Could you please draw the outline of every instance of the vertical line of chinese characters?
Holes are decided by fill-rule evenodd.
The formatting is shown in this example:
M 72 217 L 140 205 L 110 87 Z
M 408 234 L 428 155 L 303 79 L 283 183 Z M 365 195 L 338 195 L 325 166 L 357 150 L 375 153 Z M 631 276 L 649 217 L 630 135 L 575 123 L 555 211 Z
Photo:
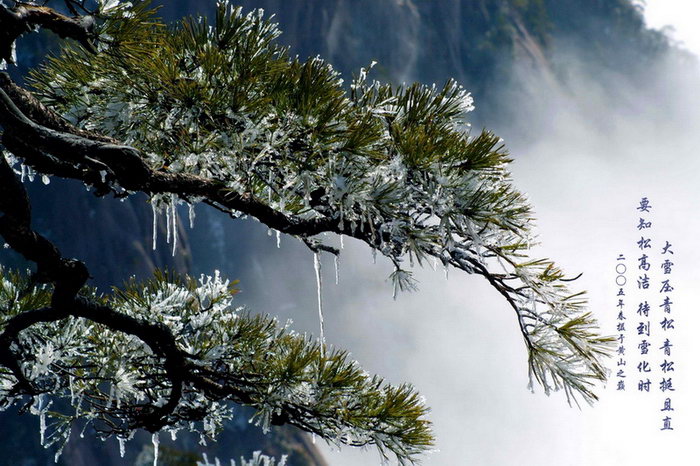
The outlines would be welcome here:
M 673 386 L 673 374 L 675 370 L 672 352 L 673 343 L 672 343 L 675 327 L 672 309 L 673 305 L 672 298 L 674 287 L 671 283 L 674 265 L 672 244 L 667 239 L 663 239 L 664 244 L 660 248 L 660 262 L 661 275 L 659 291 L 659 301 L 663 319 L 659 322 L 662 343 L 659 348 L 663 361 L 659 365 L 662 372 L 661 376 L 660 389 L 663 397 L 661 411 L 663 415 L 661 430 L 674 430 L 671 425 L 673 408 L 672 403 L 672 395 L 675 390 Z
M 651 356 L 650 352 L 652 327 L 650 323 L 654 313 L 650 316 L 651 307 L 648 303 L 651 277 L 653 274 L 651 270 L 652 260 L 647 253 L 651 254 L 652 246 L 652 228 L 651 213 L 652 207 L 648 199 L 644 196 L 637 207 L 640 216 L 637 228 L 641 232 L 640 239 L 636 243 L 638 248 L 637 269 L 637 293 L 638 299 L 635 303 L 637 319 L 636 332 L 637 337 L 636 346 L 638 350 L 639 362 L 636 366 L 639 378 L 637 387 L 640 392 L 650 393 L 652 384 L 650 378 L 654 372 L 650 363 Z
M 615 269 L 617 275 L 615 281 L 618 288 L 617 297 L 617 310 L 618 308 L 617 321 L 618 342 L 617 353 L 619 357 L 617 361 L 617 391 L 623 391 L 626 389 L 625 382 L 626 375 L 625 370 L 627 363 L 625 355 L 626 350 L 624 345 L 625 341 L 625 321 L 626 319 L 624 309 L 625 287 L 627 283 L 626 275 L 627 269 L 625 256 L 622 253 L 618 255 L 617 262 Z
M 674 287 L 673 283 L 674 255 L 672 239 L 660 235 L 654 219 L 653 207 L 648 197 L 642 197 L 636 209 L 639 219 L 635 227 L 639 234 L 636 241 L 634 258 L 628 259 L 620 252 L 615 263 L 617 298 L 617 333 L 618 337 L 616 385 L 618 391 L 634 390 L 649 399 L 659 417 L 659 429 L 663 431 L 674 431 L 672 424 L 674 408 L 673 397 L 676 387 L 672 384 L 675 368 L 673 357 L 675 322 L 673 307 Z M 636 387 L 630 386 L 633 380 Z

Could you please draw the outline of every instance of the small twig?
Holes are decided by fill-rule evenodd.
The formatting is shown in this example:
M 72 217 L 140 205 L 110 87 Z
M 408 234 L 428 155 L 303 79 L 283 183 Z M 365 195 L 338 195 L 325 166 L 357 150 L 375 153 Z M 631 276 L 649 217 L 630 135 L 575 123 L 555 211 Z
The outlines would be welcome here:
M 301 238 L 301 240 L 309 249 L 315 253 L 326 252 L 330 253 L 336 256 L 340 256 L 340 249 L 332 247 L 324 244 L 318 240 L 312 239 L 305 237 Z

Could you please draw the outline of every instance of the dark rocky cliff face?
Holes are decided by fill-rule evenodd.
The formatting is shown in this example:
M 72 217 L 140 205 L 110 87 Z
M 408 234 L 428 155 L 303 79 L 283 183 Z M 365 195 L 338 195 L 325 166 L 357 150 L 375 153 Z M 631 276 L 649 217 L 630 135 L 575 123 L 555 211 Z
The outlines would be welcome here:
M 473 92 L 477 103 L 476 122 L 491 127 L 520 115 L 509 103 L 508 93 L 526 92 L 526 86 L 514 71 L 516 65 L 535 69 L 543 87 L 565 87 L 571 69 L 558 60 L 557 51 L 575 48 L 586 61 L 623 78 L 643 83 L 646 64 L 671 50 L 664 36 L 645 29 L 640 12 L 625 0 L 244 0 L 244 9 L 261 8 L 274 15 L 284 33 L 280 40 L 302 57 L 320 55 L 349 77 L 376 59 L 375 78 L 397 83 L 414 80 L 441 83 L 452 76 Z M 140 195 L 123 202 L 93 198 L 78 184 L 55 180 L 47 187 L 36 181 L 31 185 L 35 227 L 57 242 L 67 254 L 86 261 L 95 276 L 94 284 L 106 289 L 131 275 L 146 276 L 156 267 L 210 272 L 216 266 L 233 278 L 241 278 L 250 300 L 265 300 L 264 279 L 268 271 L 256 260 L 275 243 L 259 240 L 262 229 L 247 223 L 236 223 L 200 207 L 195 231 L 182 227 L 180 252 L 173 258 L 167 246 L 151 251 L 151 208 Z M 223 460 L 261 449 L 267 454 L 291 454 L 291 465 L 325 464 L 306 437 L 293 429 L 279 429 L 269 436 L 263 436 L 258 429 L 234 421 L 210 452 Z M 0 450 L 3 454 L 2 464 L 38 465 L 53 462 L 53 454 L 39 447 L 36 420 L 20 418 L 13 411 L 0 416 Z M 119 458 L 116 442 L 103 443 L 78 439 L 69 445 L 58 464 L 83 465 L 135 464 L 148 455 L 149 442 L 145 438 L 132 442 L 125 459 Z M 196 439 L 186 437 L 163 448 L 161 464 L 192 464 L 198 457 L 184 451 L 199 451 Z M 208 0 L 171 0 L 161 11 L 170 21 L 187 14 L 212 12 Z M 43 34 L 28 49 L 23 70 L 38 58 L 50 42 Z M 0 252 L 2 263 L 22 263 L 10 253 Z M 274 301 L 271 297 L 265 310 L 275 313 Z M 236 258 L 223 264 L 221 258 Z

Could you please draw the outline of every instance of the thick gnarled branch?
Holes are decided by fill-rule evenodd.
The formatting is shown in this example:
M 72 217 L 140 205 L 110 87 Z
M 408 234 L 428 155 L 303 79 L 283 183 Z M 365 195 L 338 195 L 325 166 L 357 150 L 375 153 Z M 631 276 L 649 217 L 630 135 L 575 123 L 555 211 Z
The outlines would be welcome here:
M 14 42 L 23 34 L 38 28 L 46 28 L 63 38 L 71 38 L 76 40 L 88 50 L 93 50 L 91 42 L 95 22 L 94 17 L 88 15 L 71 17 L 63 15 L 50 8 L 29 4 L 20 4 L 18 1 L 16 6 L 10 7 L 0 3 L 0 59 L 8 63 L 14 63 Z
M 109 171 L 108 177 L 119 186 L 130 191 L 140 191 L 153 194 L 172 193 L 185 198 L 204 198 L 231 211 L 238 211 L 256 218 L 270 227 L 291 235 L 311 236 L 324 232 L 333 232 L 352 236 L 357 233 L 348 226 L 340 229 L 336 222 L 328 218 L 309 219 L 285 215 L 249 195 L 237 193 L 227 188 L 220 182 L 191 174 L 169 173 L 152 169 L 146 165 L 139 151 L 129 146 L 93 139 L 91 135 L 75 128 L 49 111 L 27 93 L 14 92 L 21 106 L 49 126 L 44 126 L 31 120 L 22 112 L 5 91 L 5 89 L 17 89 L 6 74 L 0 73 L 0 102 L 0 124 L 11 130 L 3 133 L 3 143 L 9 147 L 21 146 L 23 141 L 32 140 L 32 151 L 19 149 L 29 165 L 43 168 L 42 172 L 66 176 L 91 184 L 95 183 L 94 170 L 81 169 L 97 162 L 104 164 L 104 169 Z M 72 171 L 66 163 L 74 164 Z

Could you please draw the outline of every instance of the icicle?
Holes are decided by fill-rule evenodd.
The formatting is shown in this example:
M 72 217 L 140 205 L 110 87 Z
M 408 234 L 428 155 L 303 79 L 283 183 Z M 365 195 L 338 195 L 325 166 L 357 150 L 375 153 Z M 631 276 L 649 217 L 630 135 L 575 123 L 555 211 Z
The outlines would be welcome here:
M 175 195 L 172 195 L 172 200 L 171 205 L 172 213 L 171 215 L 172 219 L 173 241 L 172 256 L 174 257 L 176 253 L 178 233 L 177 235 L 177 204 Z
M 159 449 L 159 435 L 157 432 L 152 434 L 152 440 L 154 451 L 154 461 L 152 465 L 157 466 Z
M 74 406 L 75 404 L 75 400 L 74 383 L 74 379 L 72 375 L 69 375 L 69 384 L 71 400 L 71 406 Z
M 474 246 L 476 253 L 480 261 L 483 262 L 484 259 L 482 253 L 482 241 L 480 237 L 477 232 L 475 232 L 473 227 L 472 222 L 467 222 L 466 224 L 468 231 L 470 237 Z
M 343 250 L 344 248 L 344 235 L 341 234 L 340 237 L 340 249 Z
M 152 249 L 156 251 L 157 239 L 157 214 L 158 214 L 156 206 L 153 200 L 151 200 L 152 209 L 153 213 L 153 231 L 152 235 L 153 239 L 152 244 Z
M 400 279 L 402 271 L 400 270 L 398 266 L 395 265 L 395 270 L 393 276 L 393 286 L 392 299 L 395 300 L 397 299 L 398 291 L 400 284 Z
M 446 265 L 445 263 L 444 268 L 445 279 L 448 280 L 449 272 L 447 263 Z
M 272 196 L 273 192 L 272 188 L 273 174 L 271 170 L 268 175 L 268 185 L 267 189 L 268 191 L 268 204 L 272 204 Z
M 279 230 L 277 230 L 276 233 L 276 244 L 278 249 L 280 248 L 281 242 L 281 234 Z
M 272 414 L 270 411 L 266 411 L 263 415 L 262 418 L 261 427 L 263 434 L 267 434 L 270 432 L 271 428 L 271 418 Z
M 78 400 L 76 404 L 74 405 L 75 409 L 75 415 L 77 418 L 80 414 L 82 403 L 84 396 L 84 392 L 81 392 L 78 398 Z
M 168 244 L 170 243 L 171 231 L 171 210 L 168 205 L 165 207 L 166 215 L 166 243 Z
M 376 264 L 376 260 L 377 252 L 376 248 L 372 248 L 372 254 L 373 264 Z
M 40 409 L 40 414 L 39 412 L 40 420 L 40 443 L 43 447 L 45 442 L 46 422 L 46 413 L 45 409 Z
M 89 422 L 85 422 L 83 425 L 83 427 L 79 435 L 79 436 L 82 440 L 85 436 L 85 431 L 90 424 Z M 81 396 L 82 398 L 82 395 Z
M 56 452 L 54 456 L 54 462 L 57 463 L 62 453 L 67 442 L 68 441 L 63 441 L 60 446 Z M 69 427 L 66 433 L 66 440 L 70 435 L 70 429 Z
M 124 458 L 125 452 L 125 439 L 121 437 L 117 437 L 118 443 L 119 443 L 119 447 L 120 457 L 123 458 Z
M 21 182 L 23 183 L 25 182 L 26 174 L 26 166 L 23 164 L 21 164 Z
M 312 444 L 314 444 L 315 446 L 316 442 L 316 434 L 314 433 L 312 433 Z
M 339 266 L 338 257 L 336 254 L 334 257 L 335 277 L 335 284 L 338 285 L 339 283 Z
M 115 391 L 114 388 L 114 384 L 112 384 L 111 386 L 110 384 L 110 389 L 109 398 L 106 407 L 107 409 L 111 408 L 112 404 L 114 400 Z
M 320 333 L 321 353 L 322 357 L 325 353 L 325 348 L 324 323 L 322 301 L 322 288 L 321 267 L 321 263 L 319 253 L 315 251 L 314 256 L 314 266 L 317 284 L 317 293 L 318 305 L 320 328 Z
M 193 229 L 194 227 L 195 213 L 194 204 L 189 204 L 189 220 L 190 228 Z
M 534 394 L 535 392 L 532 377 L 532 373 L 530 373 L 529 376 L 529 380 L 527 385 L 527 389 L 532 393 Z

